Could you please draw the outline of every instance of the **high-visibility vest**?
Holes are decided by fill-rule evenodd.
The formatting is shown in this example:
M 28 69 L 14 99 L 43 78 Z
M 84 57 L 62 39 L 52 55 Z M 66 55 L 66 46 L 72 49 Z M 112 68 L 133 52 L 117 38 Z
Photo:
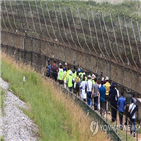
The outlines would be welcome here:
M 68 81 L 68 87 L 72 87 L 73 86 L 72 79 L 73 81 L 73 77 L 70 75 L 69 74 Z
M 92 83 L 95 84 L 95 82 L 96 81 L 92 80 Z
M 63 78 L 63 71 L 59 71 L 59 76 L 58 80 L 62 80 Z
M 83 77 L 83 73 L 81 72 L 78 74 L 81 75 L 81 79 Z
M 85 81 L 87 81 L 87 77 L 85 77 Z

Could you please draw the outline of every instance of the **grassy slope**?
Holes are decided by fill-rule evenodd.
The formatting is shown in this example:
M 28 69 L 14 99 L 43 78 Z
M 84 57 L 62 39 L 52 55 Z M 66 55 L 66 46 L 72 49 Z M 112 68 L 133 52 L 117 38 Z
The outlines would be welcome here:
M 10 58 L 6 58 L 5 55 L 2 55 L 2 78 L 10 83 L 11 88 L 22 100 L 26 101 L 28 105 L 29 105 L 31 110 L 29 111 L 25 111 L 28 116 L 32 118 L 39 128 L 39 136 L 40 140 L 48 141 L 53 141 L 58 140 L 56 141 L 79 140 L 97 140 L 101 141 L 106 139 L 107 135 L 100 131 L 93 137 L 90 135 L 89 126 L 92 119 L 86 117 L 86 116 L 82 110 L 75 103 L 70 100 L 66 100 L 63 95 L 59 94 L 61 93 L 54 89 L 53 88 L 52 90 L 53 86 L 51 82 L 47 82 L 33 71 L 28 68 L 23 67 L 22 69 L 15 64 Z M 25 84 L 23 84 L 22 79 L 24 75 L 26 78 L 26 80 Z

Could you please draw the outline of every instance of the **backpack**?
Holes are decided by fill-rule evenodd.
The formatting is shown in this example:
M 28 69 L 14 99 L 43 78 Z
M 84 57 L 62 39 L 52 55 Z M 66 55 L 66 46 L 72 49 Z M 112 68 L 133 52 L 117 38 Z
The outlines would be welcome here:
M 56 65 L 53 65 L 52 67 L 52 71 L 53 73 L 57 73 L 57 69 Z
M 131 109 L 132 112 L 129 113 L 129 116 L 130 120 L 131 120 L 135 112 L 138 111 L 138 106 L 135 104 L 134 104 Z M 132 111 L 132 109 L 134 105 L 136 106 Z

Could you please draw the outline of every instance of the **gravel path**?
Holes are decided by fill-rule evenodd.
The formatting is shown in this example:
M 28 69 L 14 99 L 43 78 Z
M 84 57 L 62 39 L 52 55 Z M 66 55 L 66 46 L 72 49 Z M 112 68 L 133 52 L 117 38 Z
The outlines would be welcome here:
M 26 109 L 28 108 L 24 102 L 22 101 L 12 93 L 9 89 L 8 83 L 7 83 L 0 78 L 0 85 L 5 93 L 4 96 L 3 100 L 4 108 L 4 116 L 2 119 L 2 134 L 4 138 L 5 141 L 37 141 L 37 137 L 36 132 L 37 134 L 38 130 L 37 126 L 33 123 L 31 119 L 29 119 L 27 115 L 25 115 L 21 109 L 21 108 Z

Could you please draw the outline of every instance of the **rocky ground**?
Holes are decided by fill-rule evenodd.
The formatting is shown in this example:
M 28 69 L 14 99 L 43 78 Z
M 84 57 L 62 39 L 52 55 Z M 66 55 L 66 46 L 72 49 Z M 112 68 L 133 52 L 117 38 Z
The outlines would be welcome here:
M 3 104 L 4 110 L 4 114 L 2 118 L 0 118 L 0 122 L 0 126 L 2 126 L 2 131 L 0 131 L 0 135 L 2 134 L 3 137 L 5 141 L 36 141 L 38 140 L 37 135 L 38 129 L 37 127 L 30 118 L 29 119 L 27 115 L 25 115 L 21 109 L 26 109 L 28 108 L 25 102 L 21 101 L 18 97 L 15 96 L 9 88 L 8 83 L 4 81 L 0 78 L 0 88 L 1 86 L 4 92 Z M 1 117 L 1 111 L 0 113 L 0 117 Z

